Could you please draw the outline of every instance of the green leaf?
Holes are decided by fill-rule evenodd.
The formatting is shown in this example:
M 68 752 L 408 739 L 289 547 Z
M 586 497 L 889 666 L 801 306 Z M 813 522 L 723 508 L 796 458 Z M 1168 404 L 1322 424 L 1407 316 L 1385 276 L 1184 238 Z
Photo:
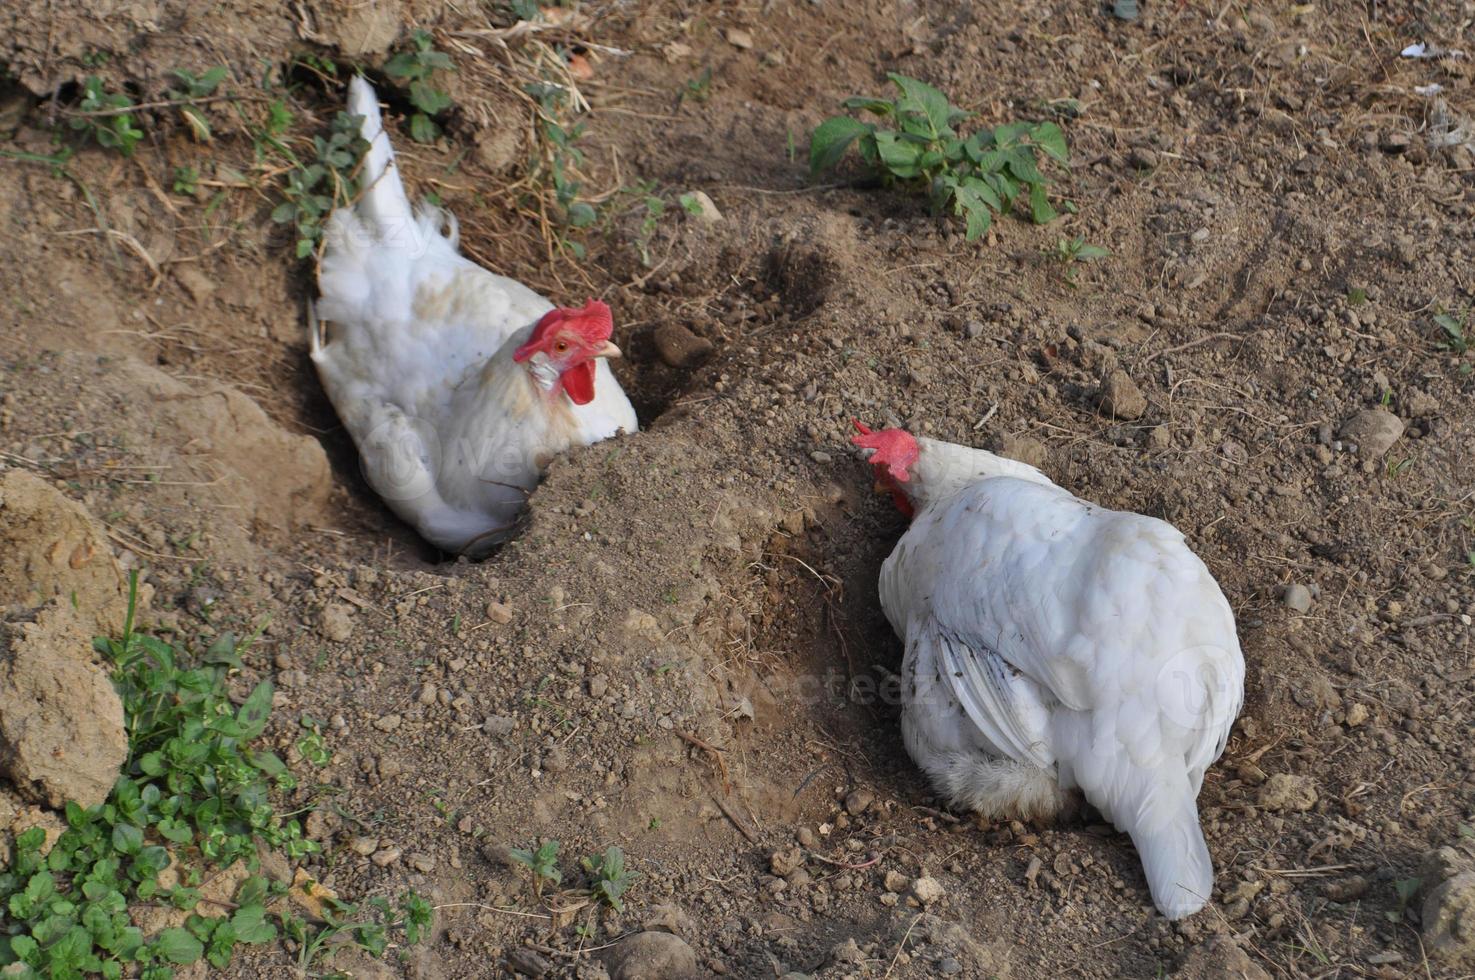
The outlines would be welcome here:
M 272 707 L 273 687 L 269 680 L 262 680 L 252 691 L 237 711 L 236 720 L 244 728 L 241 737 L 244 741 L 253 740 L 263 732 Z
M 894 115 L 896 108 L 894 102 L 876 97 L 854 96 L 846 99 L 842 102 L 842 107 L 848 109 L 858 109 L 885 117 L 890 117 Z
M 903 98 L 897 104 L 900 111 L 920 112 L 926 119 L 931 128 L 931 136 L 940 136 L 950 132 L 949 121 L 954 111 L 946 95 L 926 83 L 897 73 L 888 73 L 888 78 L 903 92 Z
M 264 908 L 258 904 L 238 909 L 231 917 L 230 926 L 239 941 L 250 944 L 257 944 L 271 941 L 276 938 L 277 932 L 276 927 L 266 920 Z
M 1027 184 L 1042 185 L 1045 179 L 1038 169 L 1033 153 L 1028 147 L 1018 147 L 1009 151 L 1007 157 L 1007 167 L 1014 177 Z
M 809 159 L 811 176 L 815 176 L 832 167 L 839 161 L 854 140 L 875 131 L 875 126 L 847 116 L 836 116 L 825 121 L 811 134 Z
M 425 81 L 414 81 L 409 87 L 411 103 L 422 111 L 433 116 L 449 108 L 452 104 L 452 100 L 448 94 Z
M 963 179 L 960 183 L 960 190 L 976 197 L 994 211 L 1003 211 L 1005 206 L 1003 200 L 992 186 L 986 181 L 977 177 L 970 176 Z
M 411 117 L 410 124 L 411 136 L 416 142 L 425 143 L 433 143 L 441 134 L 440 127 L 424 113 L 416 113 Z
M 1109 250 L 1103 247 L 1089 244 L 1083 244 L 1075 253 L 1075 259 L 1086 262 L 1095 261 L 1109 257 L 1111 254 Z
M 203 945 L 199 940 L 184 928 L 175 927 L 162 930 L 151 944 L 161 957 L 176 965 L 187 965 L 198 961 L 203 954 Z
M 593 206 L 585 202 L 575 202 L 566 209 L 566 215 L 568 223 L 575 228 L 584 228 L 594 224 L 597 219 L 597 213 Z
M 1029 199 L 1032 221 L 1036 224 L 1045 224 L 1058 217 L 1058 213 L 1049 202 L 1044 185 L 1039 183 L 1030 185 L 1030 195 Z
M 1112 7 L 1112 13 L 1117 18 L 1130 23 L 1137 21 L 1140 17 L 1139 0 L 1113 0 Z
M 919 160 L 922 154 L 922 149 L 918 144 L 901 140 L 893 132 L 881 131 L 875 134 L 877 150 L 881 161 L 887 169 L 898 178 L 909 179 L 920 175 Z
M 113 826 L 112 837 L 113 847 L 121 853 L 130 855 L 137 854 L 142 847 L 143 833 L 139 827 L 128 823 L 119 823 Z
M 1031 139 L 1040 149 L 1053 159 L 1062 164 L 1068 163 L 1068 149 L 1064 135 L 1059 126 L 1051 122 L 1038 124 L 1031 132 Z

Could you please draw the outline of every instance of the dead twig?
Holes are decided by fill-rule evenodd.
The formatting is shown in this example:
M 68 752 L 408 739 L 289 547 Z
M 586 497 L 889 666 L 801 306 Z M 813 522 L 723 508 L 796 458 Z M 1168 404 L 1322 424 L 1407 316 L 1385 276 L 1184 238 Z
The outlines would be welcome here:
M 694 735 L 678 729 L 673 729 L 674 733 L 680 738 L 690 744 L 707 752 L 716 763 L 722 780 L 724 795 L 731 795 L 731 785 L 728 767 L 722 755 L 723 750 Z

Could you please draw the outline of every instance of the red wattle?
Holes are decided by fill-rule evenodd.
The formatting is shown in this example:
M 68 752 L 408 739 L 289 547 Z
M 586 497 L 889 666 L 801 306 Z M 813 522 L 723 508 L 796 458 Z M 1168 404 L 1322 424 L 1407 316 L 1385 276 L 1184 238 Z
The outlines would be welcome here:
M 577 405 L 585 405 L 592 401 L 594 397 L 595 364 L 593 360 L 586 360 L 564 371 L 560 377 L 560 381 L 564 390 L 572 402 Z

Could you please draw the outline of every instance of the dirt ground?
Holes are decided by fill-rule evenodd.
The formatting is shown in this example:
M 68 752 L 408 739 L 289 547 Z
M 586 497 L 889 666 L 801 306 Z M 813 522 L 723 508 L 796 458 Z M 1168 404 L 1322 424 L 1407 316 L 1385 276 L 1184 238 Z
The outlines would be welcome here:
M 521 537 L 482 564 L 442 561 L 373 498 L 307 360 L 304 306 L 312 276 L 268 218 L 273 194 L 246 180 L 252 141 L 229 130 L 200 146 L 162 111 L 133 158 L 84 148 L 60 172 L 23 155 L 51 154 L 59 104 L 15 88 L 2 104 L 0 260 L 0 466 L 42 473 L 103 523 L 123 566 L 141 568 L 154 591 L 150 623 L 194 639 L 268 623 L 242 682 L 273 676 L 279 696 L 271 737 L 287 752 L 303 716 L 324 720 L 334 758 L 291 799 L 325 849 L 307 870 L 347 899 L 417 888 L 440 906 L 434 939 L 376 964 L 342 955 L 336 965 L 361 977 L 606 976 L 603 958 L 627 932 L 661 928 L 692 945 L 703 976 L 934 977 L 1435 977 L 1475 968 L 1427 958 L 1417 907 L 1398 893 L 1440 846 L 1467 847 L 1475 813 L 1475 379 L 1475 354 L 1441 347 L 1435 312 L 1467 310 L 1475 294 L 1475 69 L 1470 58 L 1400 58 L 1415 41 L 1475 52 L 1472 2 L 1281 5 L 1148 0 L 1133 23 L 1094 3 L 953 4 L 934 0 L 585 4 L 578 13 L 590 63 L 583 168 L 591 194 L 647 182 L 658 195 L 705 190 L 724 217 L 708 225 L 672 206 L 650 229 L 640 193 L 610 196 L 582 259 L 554 258 L 508 188 L 524 178 L 529 115 L 497 85 L 486 12 L 473 3 L 120 5 L 99 22 L 91 5 L 62 0 L 11 22 L 0 55 L 24 86 L 43 94 L 92 70 L 157 97 L 172 67 L 228 64 L 239 80 L 303 51 L 377 67 L 390 40 L 424 26 L 457 61 L 453 124 L 435 147 L 400 139 L 411 193 L 434 191 L 459 218 L 470 254 L 560 300 L 607 299 L 626 358 L 616 366 L 646 429 L 555 462 Z M 875 694 L 902 654 L 876 603 L 876 572 L 902 527 L 846 441 L 852 416 L 1026 458 L 1079 496 L 1173 521 L 1218 577 L 1237 615 L 1249 673 L 1243 714 L 1199 801 L 1218 879 L 1210 908 L 1177 926 L 1153 912 L 1131 844 L 1089 815 L 1061 826 L 983 825 L 941 809 L 901 748 L 896 709 Z M 806 174 L 807 133 L 848 95 L 883 92 L 887 70 L 928 80 L 989 122 L 1057 117 L 1071 145 L 1073 165 L 1052 175 L 1079 212 L 1042 228 L 1004 219 L 978 244 L 907 196 Z M 578 881 L 576 857 L 619 844 L 639 876 L 620 915 L 571 896 L 536 901 L 505 848 L 560 840 L 567 881 Z M 1101 378 L 1125 370 L 1147 401 L 1126 419 L 1101 410 Z M 340 95 L 321 82 L 301 91 L 300 135 L 322 131 Z M 1113 253 L 1070 272 L 1041 253 L 1077 234 Z M 1380 406 L 1405 426 L 1390 448 L 1343 424 Z M 278 946 L 238 961 L 229 976 L 291 976 L 289 953 Z M 671 355 L 655 334 L 676 323 L 711 345 L 697 364 Z M 194 196 L 169 191 L 175 168 L 191 163 L 206 176 Z M 923 907 L 914 879 L 942 886 Z M 506 136 L 512 156 L 479 150 Z

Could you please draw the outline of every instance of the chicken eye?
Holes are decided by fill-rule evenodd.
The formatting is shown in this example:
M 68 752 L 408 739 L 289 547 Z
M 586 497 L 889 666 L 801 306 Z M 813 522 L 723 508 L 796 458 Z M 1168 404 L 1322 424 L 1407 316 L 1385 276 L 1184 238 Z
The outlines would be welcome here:
M 566 353 L 569 348 L 569 344 L 565 341 L 561 340 L 555 343 L 555 352 L 559 354 Z

